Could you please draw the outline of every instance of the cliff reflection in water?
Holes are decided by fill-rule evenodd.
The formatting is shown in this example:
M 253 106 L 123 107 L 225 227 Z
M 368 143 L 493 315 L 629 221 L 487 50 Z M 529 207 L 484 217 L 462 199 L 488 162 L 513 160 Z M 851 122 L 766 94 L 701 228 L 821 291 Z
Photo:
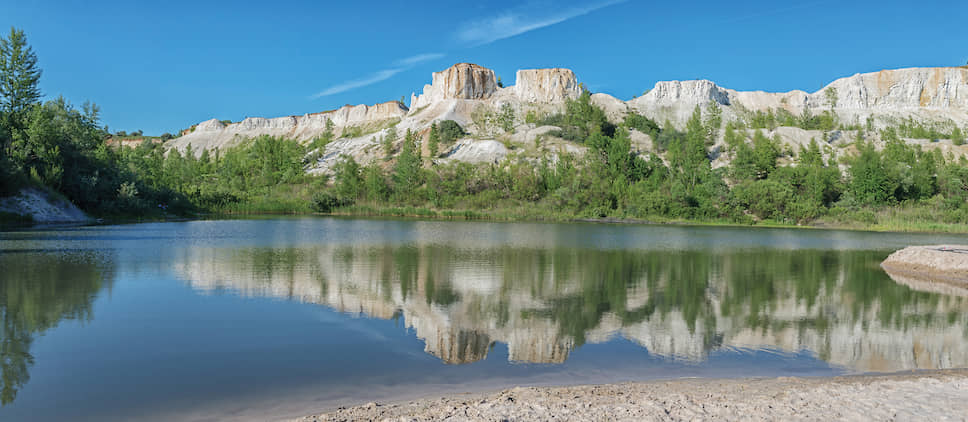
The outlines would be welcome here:
M 600 343 L 618 335 L 637 343 L 655 355 L 700 362 L 712 351 L 735 348 L 811 352 L 831 364 L 858 371 L 890 371 L 968 366 L 968 298 L 916 291 L 895 283 L 877 267 L 883 252 L 810 250 L 684 251 L 600 250 L 523 248 L 457 249 L 447 246 L 419 246 L 222 249 L 218 248 L 192 248 L 176 259 L 176 270 L 198 290 L 211 292 L 227 290 L 248 296 L 266 296 L 323 304 L 340 311 L 387 319 L 400 315 L 425 343 L 425 350 L 448 364 L 469 363 L 485 358 L 493 342 L 507 343 L 512 362 L 563 363 L 573 349 L 587 343 Z
M 0 329 L 0 401 L 4 406 L 14 401 L 18 392 L 30 379 L 29 371 L 35 360 L 29 351 L 35 338 L 58 325 L 61 321 L 67 319 L 90 320 L 92 316 L 92 304 L 97 293 L 112 281 L 106 276 L 102 258 L 83 254 L 59 253 L 8 252 L 0 254 L 0 314 L 3 320 Z

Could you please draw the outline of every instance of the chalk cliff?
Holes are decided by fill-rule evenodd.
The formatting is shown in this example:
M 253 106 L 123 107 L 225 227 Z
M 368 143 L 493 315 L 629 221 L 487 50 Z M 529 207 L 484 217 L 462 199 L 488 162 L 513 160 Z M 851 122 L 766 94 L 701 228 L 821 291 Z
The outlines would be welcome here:
M 439 72 L 433 72 L 431 84 L 424 87 L 423 94 L 418 97 L 412 97 L 411 108 L 416 109 L 446 100 L 456 99 L 465 100 L 485 100 L 490 98 L 498 88 L 494 71 L 475 64 L 465 63 L 459 63 Z
M 782 93 L 771 93 L 760 91 L 738 91 L 721 87 L 707 80 L 657 82 L 647 93 L 628 102 L 633 109 L 648 116 L 662 120 L 668 119 L 681 124 L 687 120 L 696 106 L 704 106 L 710 102 L 720 105 L 726 112 L 726 118 L 735 117 L 741 110 L 758 111 L 784 109 L 796 115 L 808 110 L 815 113 L 831 109 L 843 121 L 863 124 L 868 117 L 874 118 L 876 126 L 882 127 L 903 118 L 912 118 L 926 122 L 950 121 L 961 126 L 968 124 L 968 68 L 944 68 L 909 68 L 860 74 L 838 79 L 812 94 L 798 90 Z
M 528 103 L 560 103 L 567 99 L 576 99 L 581 93 L 575 74 L 569 69 L 554 68 L 552 69 L 536 69 L 518 70 L 516 76 L 516 83 L 514 87 L 514 93 L 520 101 Z
M 296 116 L 289 116 L 273 118 L 249 117 L 239 122 L 226 125 L 214 118 L 200 123 L 190 132 L 169 142 L 166 146 L 183 150 L 190 145 L 198 155 L 205 149 L 226 148 L 248 139 L 264 135 L 283 137 L 304 141 L 310 140 L 322 134 L 326 129 L 327 121 L 331 121 L 336 135 L 340 134 L 342 130 L 348 127 L 377 127 L 381 124 L 398 121 L 406 115 L 408 108 L 396 101 L 371 105 L 348 105 L 335 110 Z
M 496 162 L 509 155 L 508 148 L 497 148 L 494 143 L 534 145 L 537 138 L 517 135 L 538 128 L 535 124 L 525 125 L 525 114 L 539 117 L 562 111 L 566 101 L 581 96 L 581 87 L 573 70 L 559 68 L 518 70 L 514 86 L 498 87 L 494 70 L 472 63 L 459 63 L 431 75 L 431 80 L 420 95 L 412 94 L 409 108 L 395 101 L 372 105 L 345 106 L 335 110 L 298 116 L 271 118 L 250 117 L 240 122 L 226 125 L 215 119 L 199 123 L 194 129 L 166 144 L 170 148 L 185 149 L 190 145 L 197 155 L 206 149 L 225 148 L 252 137 L 268 135 L 308 141 L 322 134 L 330 121 L 339 140 L 328 145 L 318 162 L 310 165 L 306 171 L 326 174 L 344 154 L 364 164 L 382 158 L 375 147 L 390 125 L 396 125 L 397 143 L 408 129 L 426 137 L 430 125 L 441 120 L 454 120 L 470 133 L 469 137 L 445 148 L 442 155 L 452 160 L 474 162 Z M 609 120 L 619 123 L 628 112 L 640 113 L 660 123 L 670 122 L 682 129 L 696 107 L 719 106 L 724 121 L 745 117 L 756 111 L 785 110 L 793 114 L 834 112 L 842 122 L 859 127 L 886 127 L 910 118 L 920 122 L 945 128 L 968 127 L 968 67 L 948 67 L 944 68 L 908 68 L 860 74 L 838 79 L 814 93 L 798 90 L 781 93 L 732 90 L 707 80 L 661 81 L 641 96 L 625 101 L 603 93 L 592 94 L 592 102 L 604 109 Z M 857 137 L 854 133 L 816 133 L 789 127 L 784 138 L 790 147 L 801 145 L 813 138 L 832 144 L 837 140 Z M 496 117 L 509 104 L 514 114 L 513 133 L 505 133 Z M 932 143 L 924 146 L 964 155 L 968 152 L 948 143 Z M 653 144 L 643 133 L 636 145 L 647 147 Z M 720 154 L 714 166 L 724 165 L 729 158 Z

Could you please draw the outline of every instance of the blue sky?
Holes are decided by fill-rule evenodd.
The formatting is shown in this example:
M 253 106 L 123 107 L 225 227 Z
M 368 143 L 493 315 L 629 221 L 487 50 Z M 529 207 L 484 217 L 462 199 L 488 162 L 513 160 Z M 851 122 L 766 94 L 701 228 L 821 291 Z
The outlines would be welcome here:
M 327 110 L 347 104 L 386 102 L 422 89 L 432 73 L 464 60 L 492 68 L 510 86 L 517 68 L 570 67 L 591 90 L 629 99 L 662 80 L 707 78 L 732 89 L 777 91 L 818 89 L 835 78 L 887 68 L 964 65 L 968 59 L 968 3 L 957 0 L 818 2 L 618 1 L 398 2 L 357 1 L 333 2 L 289 0 L 284 2 L 130 1 L 48 1 L 0 0 L 0 27 L 5 35 L 11 25 L 25 30 L 44 71 L 40 87 L 48 97 L 62 95 L 78 105 L 89 99 L 101 106 L 103 122 L 113 131 L 142 129 L 150 135 L 176 131 L 212 117 L 236 121 L 249 116 L 274 117 Z

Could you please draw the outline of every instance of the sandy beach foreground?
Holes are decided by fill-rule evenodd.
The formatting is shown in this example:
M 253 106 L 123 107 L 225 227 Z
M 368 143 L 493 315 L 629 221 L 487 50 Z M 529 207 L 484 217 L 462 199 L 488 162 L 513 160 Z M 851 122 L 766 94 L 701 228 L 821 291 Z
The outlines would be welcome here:
M 571 420 L 631 421 L 652 420 L 900 420 L 968 421 L 968 370 L 946 370 L 911 373 L 815 378 L 725 379 L 687 379 L 654 382 L 558 387 L 518 387 L 495 393 L 457 394 L 442 398 L 418 400 L 393 404 L 370 403 L 365 405 L 338 409 L 328 413 L 305 417 L 300 421 L 339 421 L 362 420 L 416 421 L 435 420 L 462 421 Z

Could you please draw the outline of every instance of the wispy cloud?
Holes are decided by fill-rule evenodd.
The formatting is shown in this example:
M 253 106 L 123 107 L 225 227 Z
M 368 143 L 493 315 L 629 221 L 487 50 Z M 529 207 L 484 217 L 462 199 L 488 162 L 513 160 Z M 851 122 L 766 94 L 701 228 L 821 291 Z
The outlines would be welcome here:
M 401 66 L 409 67 L 424 62 L 439 59 L 445 56 L 443 53 L 422 53 L 398 60 L 395 63 L 396 65 Z
M 391 69 L 382 70 L 365 78 L 348 81 L 332 86 L 310 97 L 313 99 L 345 92 L 350 90 L 366 86 L 386 80 L 406 69 L 402 68 L 393 68 Z
M 310 97 L 311 99 L 315 99 L 348 91 L 354 89 L 374 84 L 388 79 L 399 73 L 404 71 L 420 63 L 441 58 L 445 56 L 443 53 L 423 53 L 400 59 L 394 62 L 395 67 L 374 73 L 365 78 L 347 81 L 330 87 Z
M 499 15 L 463 24 L 456 34 L 456 38 L 466 46 L 478 46 L 556 24 L 585 15 L 600 9 L 627 1 L 628 0 L 607 0 L 583 6 L 559 9 L 547 13 L 548 8 L 543 8 L 539 11 L 537 7 L 511 9 Z M 446 55 L 442 53 L 423 53 L 396 60 L 390 68 L 372 74 L 367 77 L 343 82 L 328 88 L 310 97 L 314 99 L 340 93 L 374 84 L 388 79 L 421 63 L 442 58 Z
M 456 33 L 456 37 L 462 42 L 475 46 L 492 43 L 492 42 L 563 22 L 615 4 L 622 3 L 627 0 L 611 0 L 580 7 L 558 10 L 550 14 L 531 14 L 519 9 L 507 11 L 497 16 L 467 23 Z

